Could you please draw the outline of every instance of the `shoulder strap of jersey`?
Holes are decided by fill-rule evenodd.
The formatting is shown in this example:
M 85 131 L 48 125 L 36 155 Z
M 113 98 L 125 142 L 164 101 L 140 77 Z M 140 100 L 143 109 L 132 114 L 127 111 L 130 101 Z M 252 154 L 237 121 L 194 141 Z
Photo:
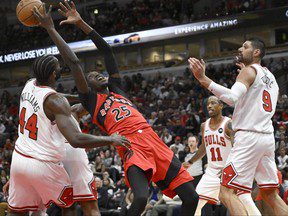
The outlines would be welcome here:
M 203 132 L 205 132 L 208 128 L 209 130 L 209 126 L 211 118 L 207 119 L 204 123 L 204 128 Z

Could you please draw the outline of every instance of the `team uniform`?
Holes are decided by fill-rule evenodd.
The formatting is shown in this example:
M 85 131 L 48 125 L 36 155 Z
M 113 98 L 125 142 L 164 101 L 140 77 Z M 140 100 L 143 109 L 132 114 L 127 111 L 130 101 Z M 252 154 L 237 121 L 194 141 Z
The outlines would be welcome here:
M 231 140 L 225 133 L 226 126 L 231 119 L 227 117 L 223 117 L 222 121 L 218 128 L 214 130 L 210 128 L 210 117 L 204 124 L 203 136 L 203 140 L 205 147 L 208 160 L 208 165 L 205 171 L 205 173 L 202 177 L 196 188 L 196 192 L 198 193 L 200 199 L 206 200 L 207 202 L 212 204 L 216 204 L 220 202 L 218 197 L 220 189 L 220 178 L 221 172 L 225 165 L 227 159 L 232 147 Z
M 234 145 L 227 160 L 226 166 L 222 174 L 222 185 L 232 188 L 248 192 L 251 192 L 254 176 L 256 180 L 259 188 L 274 188 L 278 187 L 277 170 L 274 157 L 275 143 L 273 132 L 274 131 L 271 119 L 275 112 L 279 88 L 275 78 L 269 70 L 257 64 L 253 64 L 252 67 L 256 70 L 257 74 L 254 82 L 243 96 L 236 102 L 232 120 L 232 127 L 235 132 L 236 130 Z
M 121 89 L 121 80 L 117 78 L 109 78 L 109 89 L 113 91 L 108 95 L 94 92 L 90 90 L 88 94 L 79 94 L 83 105 L 86 109 L 91 114 L 93 123 L 97 125 L 101 130 L 110 135 L 116 132 L 126 137 L 131 143 L 131 151 L 129 151 L 123 147 L 117 147 L 118 152 L 124 163 L 125 176 L 127 185 L 129 185 L 127 177 L 127 171 L 130 166 L 135 165 L 145 171 L 152 170 L 152 176 L 147 176 L 148 179 L 156 183 L 161 190 L 169 197 L 174 197 L 175 195 L 174 189 L 186 182 L 194 180 L 184 168 L 179 160 L 175 157 L 173 153 L 152 129 L 145 119 L 131 102 L 124 96 L 126 94 Z
M 43 103 L 48 96 L 57 92 L 51 88 L 44 86 L 36 86 L 36 79 L 31 79 L 26 84 L 21 94 L 20 101 L 19 123 L 18 132 L 19 136 L 15 144 L 15 149 L 12 156 L 11 173 L 8 203 L 10 208 L 14 211 L 35 211 L 44 208 L 43 203 L 47 208 L 53 202 L 62 207 L 70 207 L 73 203 L 73 190 L 70 179 L 61 162 L 65 153 L 65 138 L 60 132 L 55 122 L 51 122 L 46 116 L 43 107 Z
M 66 141 L 66 154 L 63 159 L 63 163 L 64 167 L 68 174 L 71 180 L 73 187 L 73 198 L 74 202 L 80 201 L 84 201 L 97 200 L 97 192 L 96 185 L 94 179 L 93 173 L 89 166 L 89 161 L 86 153 L 84 149 L 74 148 Z M 78 122 L 74 119 L 78 126 L 79 131 L 81 131 Z

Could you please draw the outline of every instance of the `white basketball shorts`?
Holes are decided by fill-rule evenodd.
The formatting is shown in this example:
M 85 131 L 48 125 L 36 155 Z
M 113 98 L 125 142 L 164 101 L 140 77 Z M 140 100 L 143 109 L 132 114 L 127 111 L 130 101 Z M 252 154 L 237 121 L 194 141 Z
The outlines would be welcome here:
M 73 192 L 74 196 L 73 197 L 74 201 L 83 201 L 96 200 L 97 198 L 97 192 L 96 185 L 94 179 L 93 173 L 89 167 L 88 165 L 89 163 L 87 155 L 84 149 L 74 148 L 69 144 L 67 142 L 66 151 L 66 156 L 63 160 L 63 163 L 64 167 L 68 174 L 71 180 L 73 187 Z
M 73 203 L 73 190 L 70 179 L 64 168 L 62 163 L 46 162 L 35 159 L 25 155 L 15 150 L 13 154 L 10 175 L 10 182 L 8 202 L 9 208 L 13 211 L 18 212 L 35 211 L 44 209 L 43 203 L 47 208 L 53 202 L 61 207 L 70 207 Z
M 247 131 L 238 131 L 235 135 L 235 141 L 234 145 L 226 162 L 226 166 L 223 170 L 222 175 L 221 182 L 224 186 L 248 192 L 251 192 L 254 178 L 255 178 L 260 189 L 269 188 L 277 188 L 279 184 L 277 173 L 277 169 L 275 161 L 275 157 L 274 153 L 275 149 L 275 142 L 273 134 L 269 134 L 259 133 Z

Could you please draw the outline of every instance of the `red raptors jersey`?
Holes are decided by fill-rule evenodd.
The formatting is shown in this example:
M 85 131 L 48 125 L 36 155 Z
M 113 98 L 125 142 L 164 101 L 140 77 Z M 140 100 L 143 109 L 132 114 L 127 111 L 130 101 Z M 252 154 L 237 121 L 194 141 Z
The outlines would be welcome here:
M 111 92 L 110 91 L 110 95 L 97 93 L 97 101 L 95 109 L 93 114 L 93 118 L 92 122 L 98 126 L 98 127 L 109 135 L 114 134 L 112 133 L 118 132 L 121 134 L 130 134 L 142 129 L 144 129 L 150 126 L 142 115 L 135 107 L 130 101 L 121 95 Z

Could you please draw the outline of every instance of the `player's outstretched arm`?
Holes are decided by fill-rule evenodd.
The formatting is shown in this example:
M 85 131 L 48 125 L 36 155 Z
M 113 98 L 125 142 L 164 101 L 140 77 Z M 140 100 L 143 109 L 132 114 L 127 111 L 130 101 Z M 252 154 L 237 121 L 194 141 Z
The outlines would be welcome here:
M 60 4 L 61 9 L 58 10 L 60 14 L 67 18 L 66 19 L 66 20 L 61 21 L 60 24 L 61 25 L 67 24 L 71 24 L 75 25 L 82 30 L 85 34 L 89 35 L 90 38 L 98 49 L 99 51 L 104 57 L 105 64 L 107 71 L 111 77 L 118 78 L 120 77 L 119 72 L 118 66 L 112 50 L 108 43 L 88 24 L 84 21 L 78 12 L 77 13 L 76 7 L 73 1 L 72 0 L 70 4 L 65 0 L 64 3 L 65 4 L 61 3 Z
M 44 110 L 46 115 L 51 121 L 55 120 L 58 127 L 60 131 L 67 140 L 73 147 L 78 148 L 93 148 L 108 145 L 122 146 L 126 148 L 130 145 L 129 141 L 123 136 L 120 136 L 116 134 L 109 136 L 95 136 L 81 133 L 78 128 L 76 123 L 71 114 L 71 108 L 66 98 L 63 97 L 58 94 L 52 94 L 45 100 L 44 105 Z
M 230 136 L 231 143 L 233 147 L 234 143 L 234 135 L 235 133 L 232 128 L 232 121 L 231 119 L 228 123 L 229 124 L 226 124 L 225 129 L 225 133 L 229 138 Z
M 206 154 L 206 150 L 204 140 L 203 134 L 205 133 L 203 133 L 204 127 L 204 123 L 201 124 L 201 125 L 202 141 L 200 146 L 199 147 L 198 151 L 196 153 L 188 162 L 191 164 L 195 163 L 196 161 L 202 159 Z
M 74 95 L 62 93 L 57 93 L 59 94 L 67 99 L 69 103 L 80 103 L 81 101 L 78 95 Z
M 51 15 L 52 6 L 50 6 L 49 10 L 44 9 L 44 12 L 42 13 L 35 7 L 33 10 L 35 16 L 39 22 L 41 27 L 45 28 L 47 31 L 50 37 L 53 41 L 59 50 L 60 53 L 63 59 L 70 69 L 71 69 L 78 91 L 79 92 L 84 94 L 89 92 L 88 84 L 87 83 L 80 63 L 78 58 L 68 45 L 59 34 L 56 30 L 54 26 L 54 24 Z M 45 5 L 43 2 L 43 6 L 45 9 Z
M 206 66 L 205 68 L 205 63 L 202 58 L 200 62 L 197 58 L 189 58 L 188 60 L 190 69 L 193 74 L 195 77 L 200 83 L 202 85 L 220 99 L 227 104 L 231 106 L 234 106 L 239 99 L 240 98 L 245 94 L 254 81 L 256 76 L 256 71 L 251 67 L 244 67 L 238 75 L 236 81 L 232 87 L 231 89 L 222 86 L 214 82 L 208 77 L 206 76 L 205 72 Z

